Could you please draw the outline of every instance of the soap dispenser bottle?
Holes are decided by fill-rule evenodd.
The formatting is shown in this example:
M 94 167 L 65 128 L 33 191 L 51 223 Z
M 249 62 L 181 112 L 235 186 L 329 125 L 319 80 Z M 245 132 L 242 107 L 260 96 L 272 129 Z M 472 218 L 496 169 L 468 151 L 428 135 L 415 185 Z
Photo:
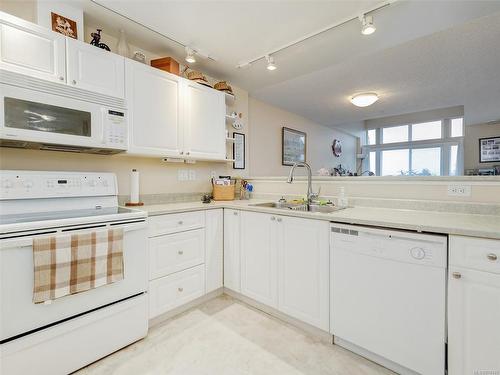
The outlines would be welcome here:
M 348 206 L 348 199 L 345 193 L 345 189 L 344 187 L 340 187 L 337 202 L 337 206 L 340 208 L 347 208 Z

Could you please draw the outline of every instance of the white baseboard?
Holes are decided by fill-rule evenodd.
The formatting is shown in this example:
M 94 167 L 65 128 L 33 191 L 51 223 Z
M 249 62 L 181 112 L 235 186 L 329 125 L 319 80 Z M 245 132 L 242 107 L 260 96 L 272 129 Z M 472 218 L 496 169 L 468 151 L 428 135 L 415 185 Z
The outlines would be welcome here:
M 224 293 L 252 307 L 270 315 L 304 331 L 310 335 L 322 341 L 327 343 L 332 344 L 332 335 L 328 332 L 326 332 L 316 327 L 310 325 L 268 306 L 243 295 L 228 288 L 224 288 Z

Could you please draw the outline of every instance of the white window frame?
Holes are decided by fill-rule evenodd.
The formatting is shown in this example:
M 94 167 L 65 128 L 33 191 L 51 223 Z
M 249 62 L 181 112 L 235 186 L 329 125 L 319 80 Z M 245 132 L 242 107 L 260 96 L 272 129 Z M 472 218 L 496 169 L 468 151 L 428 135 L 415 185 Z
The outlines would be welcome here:
M 374 172 L 377 176 L 381 176 L 382 168 L 382 160 L 381 155 L 384 150 L 409 150 L 409 163 L 408 167 L 410 172 L 412 167 L 412 149 L 433 148 L 441 148 L 440 176 L 449 176 L 450 170 L 451 146 L 458 145 L 457 166 L 457 175 L 463 175 L 464 171 L 464 129 L 462 129 L 462 137 L 451 137 L 451 120 L 462 117 L 453 117 L 453 118 L 429 120 L 423 122 L 441 121 L 441 138 L 431 139 L 427 140 L 411 141 L 412 137 L 412 125 L 418 123 L 405 124 L 401 124 L 390 126 L 391 127 L 406 125 L 409 127 L 408 131 L 409 141 L 403 142 L 391 143 L 383 144 L 383 127 L 376 128 L 376 141 L 374 145 L 366 145 L 362 146 L 362 150 L 366 157 L 363 162 L 363 170 L 366 171 L 370 170 L 370 152 L 376 152 L 376 167 Z M 368 142 L 368 134 L 366 134 L 366 139 Z M 374 129 L 366 129 L 367 132 Z

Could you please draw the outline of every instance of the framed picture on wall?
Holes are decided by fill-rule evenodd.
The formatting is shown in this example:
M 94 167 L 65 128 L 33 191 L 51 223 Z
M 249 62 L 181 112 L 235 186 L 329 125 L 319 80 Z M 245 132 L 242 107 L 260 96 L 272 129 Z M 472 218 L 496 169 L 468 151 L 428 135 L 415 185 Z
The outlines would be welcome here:
M 54 31 L 75 39 L 78 39 L 77 26 L 77 22 L 68 18 L 53 12 L 51 12 L 51 20 L 52 30 Z
M 282 165 L 286 166 L 290 166 L 297 162 L 306 162 L 306 157 L 307 137 L 306 133 L 296 130 L 284 127 L 282 129 Z
M 499 137 L 483 138 L 479 139 L 479 159 L 480 163 L 500 162 L 500 135 Z
M 245 169 L 245 134 L 236 132 L 233 132 L 234 143 L 233 144 L 233 156 L 234 160 L 233 165 L 233 169 Z

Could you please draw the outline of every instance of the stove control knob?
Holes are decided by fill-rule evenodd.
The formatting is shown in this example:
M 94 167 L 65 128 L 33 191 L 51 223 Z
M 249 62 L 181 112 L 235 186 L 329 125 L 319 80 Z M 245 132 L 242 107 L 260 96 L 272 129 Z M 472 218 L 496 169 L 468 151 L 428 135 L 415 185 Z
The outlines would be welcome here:
M 424 249 L 420 247 L 415 247 L 410 250 L 410 254 L 414 259 L 421 260 L 425 258 L 426 254 Z

